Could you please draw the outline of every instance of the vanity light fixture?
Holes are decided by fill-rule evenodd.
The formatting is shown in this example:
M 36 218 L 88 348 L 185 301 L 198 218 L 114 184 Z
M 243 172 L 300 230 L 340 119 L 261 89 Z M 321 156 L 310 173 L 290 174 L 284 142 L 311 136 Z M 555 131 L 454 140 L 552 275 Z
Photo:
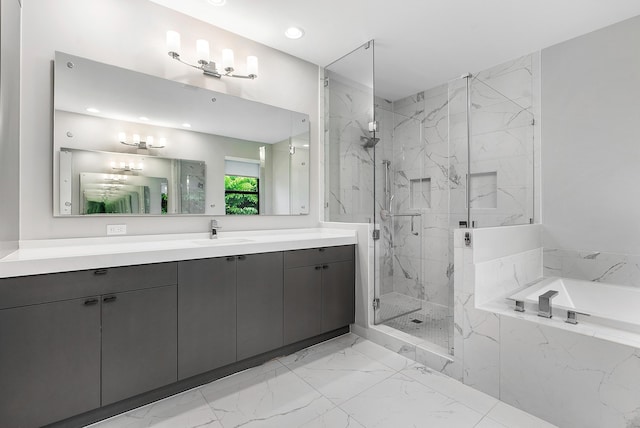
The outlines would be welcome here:
M 146 141 L 141 141 L 140 134 L 132 134 L 132 142 L 127 142 L 127 137 L 124 132 L 120 132 L 118 135 L 119 142 L 122 144 L 136 147 L 140 149 L 146 149 L 155 148 L 153 149 L 164 148 L 166 145 L 166 140 L 164 137 L 160 138 L 157 145 L 153 136 L 147 136 Z
M 126 163 L 128 162 L 122 162 L 117 163 L 113 160 L 110 164 L 112 170 L 119 171 L 139 171 L 143 170 L 144 166 L 142 162 L 137 163 L 136 165 L 133 161 Z
M 182 60 L 179 53 L 180 49 L 180 34 L 175 31 L 167 31 L 166 38 L 166 43 L 169 56 L 174 59 L 188 66 L 201 70 L 204 75 L 217 78 L 226 77 L 232 77 L 246 79 L 256 79 L 258 76 L 258 60 L 256 56 L 247 56 L 247 75 L 234 74 L 235 69 L 234 64 L 234 54 L 232 49 L 222 49 L 222 70 L 218 70 L 215 62 L 210 60 L 209 44 L 208 41 L 200 39 L 196 41 L 196 48 L 198 59 L 198 65 L 194 65 Z

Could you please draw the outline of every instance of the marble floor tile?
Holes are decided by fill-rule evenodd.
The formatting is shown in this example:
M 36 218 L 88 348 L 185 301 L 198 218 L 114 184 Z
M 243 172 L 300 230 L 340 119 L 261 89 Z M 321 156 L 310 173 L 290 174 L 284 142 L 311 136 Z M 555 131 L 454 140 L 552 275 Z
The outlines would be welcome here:
M 199 427 L 222 428 L 223 426 L 219 423 L 215 414 L 208 404 L 199 389 L 194 389 L 156 402 L 89 426 L 95 428 L 136 428 L 143 427 L 166 428 L 178 427 L 191 428 Z
M 212 383 L 201 388 L 201 392 L 218 418 L 223 428 L 228 428 L 240 426 L 247 427 L 276 427 L 299 426 L 321 415 L 334 407 L 330 401 L 319 393 L 303 380 L 277 361 L 272 361 L 262 366 Z
M 336 341 L 347 346 L 356 351 L 396 371 L 399 371 L 411 367 L 416 362 L 382 346 L 360 337 L 354 334 L 349 333 L 340 337 Z
M 334 403 L 339 404 L 347 400 L 396 373 L 396 370 L 374 360 L 346 345 L 338 342 L 333 342 L 336 347 L 309 348 L 307 352 L 298 353 L 298 357 L 292 360 L 286 358 L 281 361 L 297 375 L 314 388 Z
M 433 370 L 420 364 L 416 364 L 400 373 L 405 375 L 442 394 L 456 400 L 470 408 L 482 414 L 486 414 L 489 411 L 498 403 L 497 399 L 489 395 L 469 387 L 454 379 L 439 372 Z
M 530 428 L 552 428 L 556 426 L 523 411 L 502 402 L 499 402 L 488 412 L 487 417 L 507 427 Z
M 449 428 L 551 428 L 550 424 L 464 385 L 457 381 L 353 334 L 347 334 L 340 337 L 224 378 L 200 387 L 139 408 L 93 425 L 92 428 L 197 428 L 201 427 L 222 428 L 240 427 L 315 428 L 444 427 Z
M 344 411 L 337 407 L 336 407 L 317 418 L 301 426 L 301 428 L 366 428 Z
M 401 374 L 396 374 L 358 395 L 340 406 L 350 415 L 368 428 L 374 427 L 378 428 L 417 427 L 441 428 L 460 427 L 473 427 L 485 416 L 456 401 L 427 387 L 418 381 Z

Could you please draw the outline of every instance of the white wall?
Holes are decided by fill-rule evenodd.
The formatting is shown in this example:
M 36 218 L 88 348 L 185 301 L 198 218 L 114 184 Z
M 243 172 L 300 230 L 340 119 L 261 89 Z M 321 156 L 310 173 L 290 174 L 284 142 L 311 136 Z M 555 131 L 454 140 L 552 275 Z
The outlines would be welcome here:
M 224 217 L 219 220 L 226 230 L 298 227 L 314 227 L 318 222 L 319 172 L 317 166 L 319 147 L 317 139 L 318 125 L 314 119 L 318 117 L 318 67 L 314 65 L 144 0 L 26 0 L 23 9 L 23 24 L 21 137 L 20 240 L 61 238 L 105 235 L 106 224 L 114 223 L 114 219 L 94 217 L 90 218 L 54 218 L 52 214 L 52 86 L 52 62 L 55 50 L 178 81 L 308 114 L 311 118 L 311 183 L 310 216 L 296 216 Z M 260 59 L 260 77 L 254 81 L 207 78 L 197 71 L 171 60 L 165 50 L 165 34 L 170 28 L 181 33 L 184 58 L 195 58 L 195 39 L 204 38 L 210 41 L 213 59 L 225 47 L 233 48 L 238 59 L 253 54 Z M 130 234 L 205 232 L 210 218 L 203 216 L 177 218 L 155 217 L 117 219 L 117 223 L 126 223 Z
M 636 17 L 546 49 L 542 53 L 542 218 L 545 231 L 544 248 L 567 249 L 625 254 L 640 254 L 640 202 L 638 186 L 640 182 L 640 141 L 639 136 L 640 96 L 640 17 Z
M 20 96 L 20 38 L 21 6 L 19 0 L 0 0 L 0 155 L 0 258 L 11 252 L 17 248 L 19 219 L 19 195 L 17 183 L 19 176 L 19 124 Z

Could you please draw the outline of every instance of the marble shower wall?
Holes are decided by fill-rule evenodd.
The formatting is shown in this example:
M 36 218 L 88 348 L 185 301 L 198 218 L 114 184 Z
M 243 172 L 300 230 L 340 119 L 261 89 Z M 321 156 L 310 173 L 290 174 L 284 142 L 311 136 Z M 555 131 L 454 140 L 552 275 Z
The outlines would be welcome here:
M 394 172 L 394 213 L 419 213 L 421 226 L 419 240 L 410 231 L 410 218 L 399 218 L 394 221 L 394 246 L 404 248 L 393 261 L 394 290 L 439 305 L 453 307 L 453 228 L 467 219 L 466 188 L 467 162 L 467 98 L 466 79 L 458 79 L 393 102 L 392 168 Z M 532 121 L 536 107 L 535 90 L 539 76 L 539 54 L 532 54 L 474 74 L 471 83 L 471 152 L 471 215 L 477 227 L 526 224 L 534 217 L 534 126 Z M 420 268 L 420 252 L 422 264 L 421 274 L 416 273 Z

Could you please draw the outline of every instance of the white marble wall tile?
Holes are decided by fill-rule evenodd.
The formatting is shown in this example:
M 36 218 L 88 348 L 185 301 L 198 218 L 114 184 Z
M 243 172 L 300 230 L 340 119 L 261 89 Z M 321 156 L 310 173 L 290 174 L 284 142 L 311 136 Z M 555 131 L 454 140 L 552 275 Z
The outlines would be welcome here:
M 530 283 L 542 277 L 542 253 L 541 249 L 536 249 L 486 262 L 475 264 L 475 299 L 478 306 L 483 305 L 498 298 L 504 297 L 512 293 Z
M 510 317 L 501 317 L 501 399 L 506 402 L 537 416 L 542 417 L 559 426 L 587 428 L 592 427 L 625 427 L 636 426 L 640 420 L 640 387 L 637 381 L 640 376 L 640 353 L 638 349 Z
M 500 396 L 500 386 L 499 382 L 500 374 L 500 348 L 499 344 L 500 338 L 500 320 L 498 314 L 476 309 L 473 295 L 465 299 L 463 328 L 464 344 L 464 357 L 463 361 L 464 383 L 497 398 Z
M 560 276 L 599 282 L 640 287 L 640 255 L 632 255 L 608 253 L 593 251 L 563 250 L 550 248 L 545 248 L 544 255 L 545 276 Z
M 538 54 L 530 54 L 495 66 L 475 74 L 475 79 L 484 82 L 492 88 L 488 95 L 489 99 L 494 99 L 494 92 L 499 92 L 503 96 L 497 99 L 498 101 L 506 97 L 510 99 L 518 99 L 532 96 L 532 80 L 533 58 Z M 473 87 L 477 88 L 478 92 L 485 90 L 480 84 Z M 483 95 L 478 94 L 478 99 Z

